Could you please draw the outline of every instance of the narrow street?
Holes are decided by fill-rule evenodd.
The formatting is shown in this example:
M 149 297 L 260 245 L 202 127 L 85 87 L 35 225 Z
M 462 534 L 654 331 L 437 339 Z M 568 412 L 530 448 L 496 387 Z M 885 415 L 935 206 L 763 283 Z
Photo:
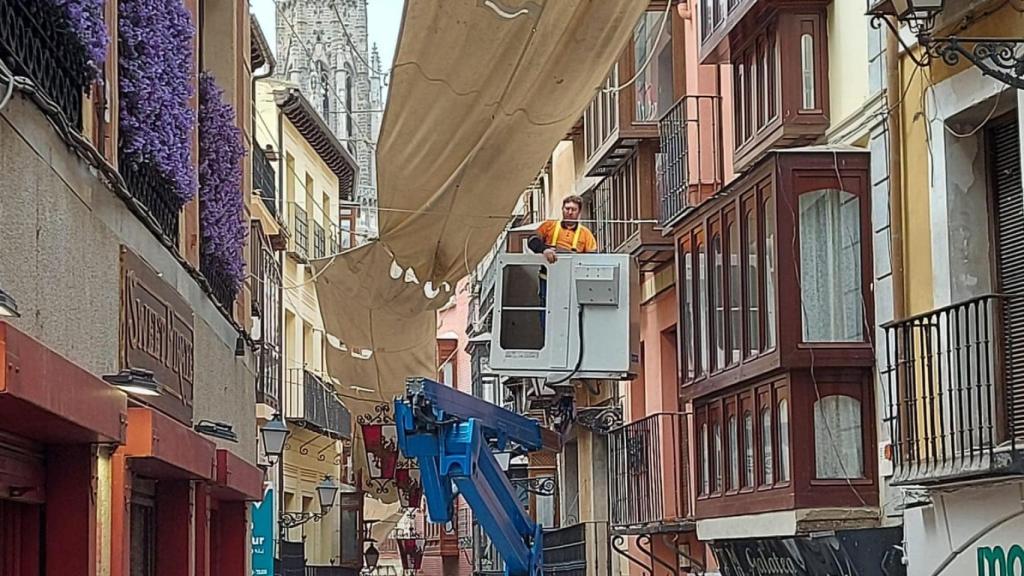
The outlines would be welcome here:
M 1024 576 L 1024 63 L 1024 0 L 0 0 L 0 576 Z

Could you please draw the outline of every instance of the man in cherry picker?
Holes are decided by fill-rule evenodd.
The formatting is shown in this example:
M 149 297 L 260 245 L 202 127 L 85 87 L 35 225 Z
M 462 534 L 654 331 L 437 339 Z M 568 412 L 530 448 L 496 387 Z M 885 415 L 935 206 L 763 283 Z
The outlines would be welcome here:
M 528 246 L 534 253 L 543 254 L 550 265 L 557 261 L 558 251 L 567 252 L 588 253 L 597 251 L 597 244 L 595 236 L 588 228 L 579 222 L 583 201 L 580 196 L 573 195 L 565 198 L 562 204 L 562 220 L 547 220 L 540 225 L 534 235 L 529 241 Z
M 562 203 L 562 220 L 547 220 L 540 225 L 534 235 L 528 242 L 528 246 L 534 253 L 543 254 L 549 264 L 557 263 L 557 252 L 591 253 L 597 251 L 597 243 L 594 234 L 579 221 L 584 199 L 577 195 L 572 195 L 565 198 Z M 547 268 L 542 266 L 539 275 L 539 293 L 541 306 L 546 306 Z M 545 323 L 543 314 L 541 315 L 542 330 Z

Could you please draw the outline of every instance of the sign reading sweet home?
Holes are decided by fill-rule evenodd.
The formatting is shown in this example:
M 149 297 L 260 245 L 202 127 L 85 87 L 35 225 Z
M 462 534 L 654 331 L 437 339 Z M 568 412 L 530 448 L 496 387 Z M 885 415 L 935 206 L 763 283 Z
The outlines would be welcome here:
M 193 413 L 194 349 L 193 311 L 188 303 L 143 260 L 123 245 L 120 254 L 121 276 L 120 336 L 120 367 L 150 370 L 161 387 L 161 395 L 150 397 L 140 396 L 134 398 L 153 407 L 190 426 Z

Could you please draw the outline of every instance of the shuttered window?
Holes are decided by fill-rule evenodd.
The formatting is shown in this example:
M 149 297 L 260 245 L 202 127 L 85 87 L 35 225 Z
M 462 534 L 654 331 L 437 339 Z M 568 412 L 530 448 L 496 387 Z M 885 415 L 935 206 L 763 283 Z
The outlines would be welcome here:
M 997 281 L 999 293 L 1010 295 L 1024 295 L 1024 195 L 1021 182 L 1020 143 L 1017 112 L 1014 111 L 990 123 L 987 133 L 989 179 L 994 196 L 998 277 Z M 1009 387 L 1007 397 L 1007 417 L 1010 431 L 1024 431 L 1024 373 L 1024 298 L 1010 298 L 1004 303 L 1002 323 L 1003 339 L 1006 344 L 1004 363 L 1004 384 Z

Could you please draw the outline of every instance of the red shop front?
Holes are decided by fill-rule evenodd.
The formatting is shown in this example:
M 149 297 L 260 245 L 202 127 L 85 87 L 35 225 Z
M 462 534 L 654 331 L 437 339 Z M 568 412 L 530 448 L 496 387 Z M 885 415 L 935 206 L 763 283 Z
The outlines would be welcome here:
M 94 576 L 97 569 L 97 523 L 103 510 L 98 510 L 95 478 L 98 464 L 97 451 L 124 442 L 127 411 L 127 397 L 97 377 L 6 322 L 0 322 L 0 450 L 0 576 L 48 576 L 69 575 Z

